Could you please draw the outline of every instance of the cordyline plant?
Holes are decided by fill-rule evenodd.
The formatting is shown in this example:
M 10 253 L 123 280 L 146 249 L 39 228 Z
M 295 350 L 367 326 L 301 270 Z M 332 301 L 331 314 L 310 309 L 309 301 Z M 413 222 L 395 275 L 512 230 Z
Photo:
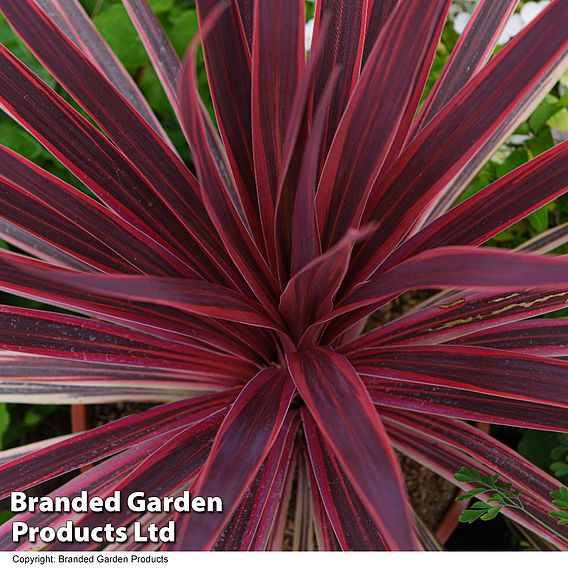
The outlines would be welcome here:
M 410 506 L 394 448 L 449 479 L 464 466 L 522 489 L 525 510 L 507 508 L 502 512 L 559 547 L 566 547 L 568 532 L 550 516 L 550 493 L 561 485 L 469 421 L 568 432 L 568 324 L 565 319 L 530 319 L 564 307 L 568 299 L 568 261 L 545 253 L 568 241 L 568 226 L 560 226 L 513 252 L 477 246 L 568 190 L 568 142 L 533 159 L 455 207 L 451 206 L 481 166 L 529 113 L 564 71 L 568 50 L 568 1 L 556 0 L 493 58 L 495 42 L 517 3 L 513 0 L 482 0 L 427 100 L 419 104 L 450 4 L 449 0 L 320 0 L 317 8 L 314 45 L 305 58 L 303 0 L 197 0 L 202 42 L 218 131 L 197 94 L 194 41 L 182 66 L 145 0 L 124 0 L 190 144 L 196 176 L 181 160 L 133 82 L 93 28 L 76 0 L 0 0 L 3 15 L 52 75 L 93 121 L 86 119 L 3 47 L 0 52 L 0 102 L 7 111 L 93 192 L 86 195 L 4 147 L 0 151 L 2 237 L 21 252 L 0 251 L 0 289 L 60 308 L 57 312 L 1 306 L 1 391 L 3 400 L 77 402 L 148 400 L 166 403 L 86 432 L 1 453 L 0 497 L 99 462 L 52 493 L 71 496 L 88 489 L 90 496 L 143 490 L 147 495 L 213 495 L 223 497 L 223 514 L 147 513 L 141 520 L 163 524 L 174 518 L 177 538 L 171 549 L 278 549 L 294 506 L 295 547 L 329 549 L 417 549 L 431 544 Z M 365 318 L 406 291 L 416 289 L 446 290 L 404 316 L 361 336 Z M 109 515 L 24 513 L 15 518 L 33 525 L 58 527 L 72 518 L 77 526 L 132 525 L 137 515 L 126 509 Z M 38 546 L 12 542 L 9 522 L 0 530 L 1 549 Z M 74 549 L 102 546 L 76 542 Z

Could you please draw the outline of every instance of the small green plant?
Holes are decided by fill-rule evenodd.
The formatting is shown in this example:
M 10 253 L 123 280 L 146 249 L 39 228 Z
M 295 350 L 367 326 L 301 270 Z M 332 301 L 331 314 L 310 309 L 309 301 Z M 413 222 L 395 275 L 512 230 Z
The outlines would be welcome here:
M 478 500 L 460 514 L 459 522 L 471 524 L 478 520 L 487 521 L 494 519 L 503 508 L 517 509 L 537 523 L 544 526 L 542 522 L 526 508 L 521 498 L 521 490 L 513 488 L 512 484 L 501 480 L 498 475 L 482 475 L 479 471 L 465 467 L 463 467 L 453 475 L 457 481 L 474 485 L 474 487 L 455 499 L 460 502 L 485 495 L 485 501 Z M 558 525 L 568 525 L 568 488 L 562 487 L 557 490 L 550 492 L 551 504 L 558 509 L 547 512 L 556 519 Z M 558 535 L 563 540 L 567 541 L 562 535 Z
M 558 525 L 568 525 L 568 488 L 562 487 L 556 491 L 550 493 L 553 498 L 552 504 L 556 506 L 560 510 L 550 512 L 550 515 L 556 518 Z
M 568 434 L 559 434 L 560 444 L 551 451 L 550 456 L 553 462 L 550 466 L 551 470 L 557 478 L 560 478 L 568 476 Z

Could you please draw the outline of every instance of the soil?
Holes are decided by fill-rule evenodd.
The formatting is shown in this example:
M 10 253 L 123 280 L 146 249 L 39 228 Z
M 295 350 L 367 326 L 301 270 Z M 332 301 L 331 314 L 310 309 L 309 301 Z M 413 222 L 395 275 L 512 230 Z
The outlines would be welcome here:
M 454 500 L 456 493 L 456 487 L 448 481 L 404 455 L 398 454 L 399 461 L 403 472 L 410 500 L 416 513 L 424 522 L 427 528 L 431 530 L 435 529 Z

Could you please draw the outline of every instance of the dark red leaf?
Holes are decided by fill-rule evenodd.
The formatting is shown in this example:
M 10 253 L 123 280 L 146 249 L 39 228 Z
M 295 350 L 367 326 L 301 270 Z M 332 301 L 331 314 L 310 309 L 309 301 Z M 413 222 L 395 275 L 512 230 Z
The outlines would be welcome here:
M 320 39 L 325 42 L 325 48 L 321 65 L 318 72 L 314 96 L 315 106 L 321 102 L 327 85 L 336 73 L 335 86 L 328 109 L 321 154 L 320 168 L 322 166 L 350 96 L 357 83 L 360 74 L 366 23 L 365 19 L 368 0 L 321 0 L 317 3 L 314 26 L 314 46 Z M 322 23 L 325 23 L 325 30 L 322 29 Z M 321 38 L 322 30 L 325 37 Z
M 413 532 L 410 510 L 399 466 L 380 420 L 361 380 L 346 359 L 327 348 L 319 348 L 308 351 L 287 354 L 287 359 L 290 373 L 303 400 L 321 432 L 339 460 L 344 472 L 352 484 L 364 505 L 384 536 L 385 544 L 391 549 L 415 549 L 419 547 Z
M 136 164 L 136 168 L 145 179 L 140 186 L 150 186 L 150 192 L 141 203 L 136 201 L 135 194 L 128 196 L 151 226 L 156 226 L 156 217 L 159 213 L 165 218 L 160 230 L 166 233 L 173 231 L 181 251 L 197 254 L 193 249 L 208 251 L 207 260 L 197 264 L 210 269 L 214 263 L 219 263 L 230 275 L 231 267 L 217 236 L 212 229 L 200 199 L 198 183 L 181 160 L 141 117 L 104 76 L 49 19 L 32 0 L 1 0 L 0 5 L 6 18 L 38 58 L 61 84 L 104 130 L 129 161 Z M 9 68 L 6 61 L 3 70 L 12 76 L 4 80 L 13 87 L 24 88 L 23 81 L 25 72 L 19 63 L 19 73 L 14 71 L 18 64 L 4 52 L 5 58 L 14 66 Z M 117 171 L 114 167 L 111 176 L 119 181 L 123 170 L 130 171 L 132 166 L 126 164 Z M 19 105 L 29 112 L 29 92 L 25 89 L 27 97 Z M 100 168 L 106 161 L 94 159 L 91 168 Z M 51 120 L 58 121 L 51 107 L 47 115 Z M 17 95 L 12 95 L 10 107 L 17 103 Z M 75 154 L 74 148 L 62 153 L 71 156 Z M 239 276 L 233 272 L 234 282 L 240 282 Z M 121 183 L 121 192 L 125 198 L 127 193 Z M 116 147 L 112 146 L 111 154 L 117 154 Z M 61 130 L 62 124 L 57 124 L 55 131 Z M 74 122 L 81 122 L 77 115 Z M 63 124 L 70 122 L 67 116 Z M 139 185 L 134 184 L 135 189 L 140 190 Z M 33 78 L 27 76 L 28 84 Z M 37 91 L 38 86 L 29 90 Z M 40 107 L 47 104 L 41 101 Z
M 544 319 L 540 318 L 512 323 L 481 331 L 453 340 L 452 344 L 464 344 L 506 350 L 535 355 L 550 357 L 563 357 L 568 355 L 568 321 L 564 318 Z
M 181 109 L 182 123 L 190 144 L 202 186 L 201 195 L 207 212 L 232 259 L 257 297 L 270 309 L 275 299 L 278 285 L 265 262 L 254 240 L 247 230 L 247 219 L 225 161 L 224 154 L 198 92 L 196 64 L 197 43 L 194 39 L 182 71 L 179 94 Z M 209 33 L 206 27 L 204 34 Z M 215 20 L 210 23 L 215 26 Z
M 412 129 L 415 136 L 459 91 L 487 62 L 491 56 L 503 29 L 518 4 L 518 0 L 481 0 L 474 11 L 465 29 L 460 36 L 457 43 L 422 108 Z
M 322 172 L 316 201 L 318 218 L 324 250 L 340 240 L 349 227 L 358 227 L 368 197 L 377 176 L 401 127 L 406 123 L 407 113 L 412 117 L 414 100 L 413 88 L 427 72 L 423 63 L 444 23 L 448 0 L 433 0 L 425 7 L 417 0 L 411 0 L 394 11 L 378 41 L 358 81 L 335 136 Z
M 568 53 L 568 32 L 564 23 L 568 17 L 568 4 L 553 1 L 543 13 L 519 34 L 481 71 L 469 82 L 404 151 L 388 174 L 372 192 L 365 214 L 365 219 L 375 219 L 379 222 L 375 234 L 360 249 L 351 271 L 350 282 L 357 283 L 365 280 L 396 247 L 415 223 L 417 216 L 455 179 L 472 160 L 485 160 L 527 112 L 537 104 L 539 95 L 555 82 L 562 72 Z M 465 182 L 476 169 L 472 169 L 460 183 Z M 503 85 L 503 77 L 507 77 L 507 84 Z
M 124 0 L 124 4 L 143 42 L 155 70 L 174 111 L 179 112 L 179 108 L 177 100 L 177 83 L 181 65 L 178 57 L 169 39 L 147 0 Z
M 520 354 L 513 352 L 479 347 L 444 345 L 432 346 L 388 347 L 359 351 L 349 359 L 359 374 L 449 387 L 561 407 L 568 407 L 568 362 Z
M 523 400 L 507 399 L 491 395 L 459 389 L 406 381 L 399 381 L 362 375 L 365 384 L 374 403 L 379 406 L 379 413 L 383 406 L 396 408 L 409 411 L 443 416 L 450 418 L 543 430 L 564 432 L 568 431 L 568 414 L 564 408 L 534 403 Z
M 384 270 L 421 251 L 443 246 L 464 245 L 478 246 L 519 220 L 568 191 L 568 140 L 519 167 L 469 198 L 429 224 L 399 247 L 380 269 Z
M 252 89 L 250 48 L 246 36 L 247 30 L 243 28 L 244 20 L 241 20 L 240 3 L 232 2 L 227 6 L 220 0 L 197 0 L 196 5 L 202 27 L 220 6 L 224 9 L 217 13 L 215 24 L 203 39 L 203 48 L 208 80 L 222 139 L 245 213 L 258 246 L 263 250 L 264 243 L 261 230 L 255 182 L 252 143 L 251 95 Z
M 98 202 L 5 147 L 0 145 L 0 181 L 2 189 L 2 199 L 4 206 L 0 214 L 5 215 L 13 223 L 71 255 L 98 269 L 124 272 L 190 276 L 195 273 L 168 250 L 122 219 L 114 212 L 102 206 Z M 113 235 L 113 239 L 108 239 L 108 235 Z
M 6 463 L 0 465 L 3 482 L 1 496 L 5 497 L 12 491 L 23 490 L 34 485 L 117 453 L 139 442 L 153 438 L 167 432 L 175 432 L 178 428 L 186 427 L 225 407 L 234 400 L 235 391 L 228 391 L 224 393 L 198 397 L 188 400 L 171 403 L 129 416 L 55 443 Z
M 263 229 L 269 260 L 274 268 L 276 246 L 274 228 L 277 194 L 284 156 L 284 142 L 300 76 L 305 66 L 304 38 L 305 6 L 303 0 L 275 0 L 269 3 L 262 0 L 255 0 L 252 51 L 253 62 L 252 71 L 252 136 L 256 185 Z
M 501 442 L 467 424 L 440 418 L 429 418 L 423 415 L 413 416 L 400 412 L 389 412 L 385 417 L 386 424 L 395 444 L 403 451 L 455 483 L 452 475 L 463 466 L 470 467 L 488 475 L 496 474 L 503 477 L 521 491 L 523 504 L 532 517 L 521 511 L 507 507 L 501 509 L 503 513 L 562 549 L 566 547 L 568 536 L 568 528 L 558 526 L 555 520 L 548 513 L 550 509 L 550 492 L 558 488 L 560 483 Z M 473 488 L 465 484 L 459 484 L 468 489 Z M 535 522 L 534 516 L 539 519 Z
M 214 550 L 249 550 L 253 546 L 264 550 L 267 544 L 268 536 L 262 528 L 259 535 L 258 529 L 264 525 L 275 514 L 273 494 L 279 495 L 285 476 L 289 466 L 294 448 L 299 422 L 297 415 L 291 412 L 287 416 L 278 436 L 252 483 L 249 486 L 241 501 L 215 544 Z
M 327 516 L 326 521 L 331 523 L 340 544 L 343 550 L 385 550 L 385 543 L 379 530 L 355 491 L 329 447 L 324 441 L 309 413 L 302 412 L 304 430 L 308 446 L 310 463 L 325 510 Z
M 115 323 L 122 326 L 126 325 L 165 338 L 178 344 L 187 345 L 205 344 L 221 350 L 240 355 L 246 359 L 258 361 L 258 357 L 263 351 L 267 357 L 272 351 L 273 347 L 266 336 L 250 328 L 189 314 L 166 306 L 158 306 L 140 302 L 129 302 L 95 294 L 63 282 L 66 276 L 71 275 L 80 278 L 82 273 L 74 272 L 57 272 L 52 265 L 6 251 L 0 250 L 0 289 L 29 298 Z M 37 279 L 37 274 L 41 274 L 41 278 Z
M 217 435 L 208 460 L 200 474 L 192 490 L 194 494 L 208 496 L 221 496 L 223 504 L 223 515 L 195 515 L 185 516 L 178 519 L 178 538 L 173 547 L 177 550 L 203 550 L 210 549 L 216 541 L 263 462 L 279 433 L 295 391 L 294 386 L 287 374 L 276 369 L 264 369 L 247 384 L 234 402 Z
M 148 123 L 168 142 L 168 137 L 136 83 L 107 44 L 101 37 L 92 20 L 81 5 L 79 0 L 37 0 L 37 2 L 51 19 L 65 34 L 95 64 Z

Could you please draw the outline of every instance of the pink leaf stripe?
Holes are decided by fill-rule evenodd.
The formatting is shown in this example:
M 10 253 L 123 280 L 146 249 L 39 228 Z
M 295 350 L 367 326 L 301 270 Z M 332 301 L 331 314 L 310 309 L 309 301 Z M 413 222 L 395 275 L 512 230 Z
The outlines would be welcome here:
M 223 281 L 223 277 L 206 258 L 200 247 L 194 243 L 189 253 L 188 248 L 192 241 L 167 207 L 162 207 L 156 191 L 105 137 L 69 105 L 21 64 L 7 49 L 0 45 L 0 74 L 4 87 L 0 95 L 0 99 L 13 116 L 29 130 L 72 172 L 109 206 L 122 217 L 171 250 L 180 251 L 197 268 L 187 269 L 187 274 L 209 274 L 213 280 Z M 180 239 L 183 235 L 187 241 L 183 244 Z M 156 225 L 162 232 L 155 230 Z
M 283 483 L 284 476 L 289 467 L 294 447 L 294 439 L 297 433 L 299 421 L 294 413 L 289 412 L 278 436 L 256 476 L 246 491 L 228 523 L 215 544 L 215 550 L 249 550 L 255 544 L 264 550 L 267 542 L 267 535 L 258 534 L 258 528 L 265 514 L 270 518 L 270 511 L 266 510 L 272 492 L 278 493 L 278 486 Z
M 17 2 L 2 0 L 0 4 L 6 17 L 36 55 L 67 90 L 99 124 L 128 159 L 134 163 L 147 181 L 143 185 L 151 184 L 152 198 L 144 200 L 148 205 L 143 210 L 150 221 L 149 226 L 155 225 L 155 215 L 162 210 L 167 219 L 162 228 L 177 227 L 177 237 L 183 236 L 186 242 L 179 247 L 184 251 L 190 243 L 197 248 L 202 248 L 210 253 L 206 264 L 211 266 L 211 260 L 223 263 L 225 255 L 217 237 L 209 224 L 199 197 L 197 181 L 173 151 L 139 116 L 133 108 L 89 60 L 57 29 L 32 0 Z M 74 73 L 65 73 L 68 68 L 74 69 Z M 112 177 L 117 177 L 115 170 Z
M 485 65 L 491 56 L 503 29 L 518 4 L 518 0 L 481 0 L 451 54 L 440 76 L 436 82 L 421 110 L 418 118 L 413 127 L 413 132 L 418 133 L 459 91 L 470 79 L 477 72 Z
M 208 395 L 157 407 L 145 412 L 126 417 L 64 440 L 0 465 L 3 483 L 1 497 L 5 497 L 12 491 L 23 490 L 29 487 L 85 465 L 117 453 L 137 443 L 153 438 L 163 433 L 171 432 L 194 423 L 223 408 L 232 402 L 234 391 L 217 395 Z M 49 455 L 49 460 L 44 459 L 44 455 Z
M 297 341 L 307 326 L 332 310 L 334 300 L 347 270 L 352 248 L 357 241 L 363 238 L 369 231 L 365 231 L 349 231 L 343 239 L 328 251 L 314 260 L 293 276 L 290 280 L 280 299 L 279 309 L 288 324 L 293 336 Z
M 167 306 L 157 306 L 140 302 L 128 302 L 94 294 L 88 291 L 82 291 L 76 286 L 64 283 L 64 279 L 71 274 L 77 277 L 86 276 L 76 272 L 57 272 L 51 265 L 11 253 L 0 250 L 0 289 L 88 315 L 93 316 L 148 332 L 181 344 L 203 344 L 257 361 L 263 350 L 269 349 L 266 336 L 256 334 L 249 326 L 247 333 L 233 324 L 198 317 Z M 253 340 L 254 349 L 249 349 Z
M 341 547 L 335 535 L 335 533 L 328 518 L 322 499 L 321 499 L 317 483 L 314 476 L 313 467 L 309 468 L 309 479 L 312 496 L 314 530 L 319 549 L 329 551 L 340 551 Z M 306 457 L 306 462 L 309 463 L 309 457 Z
M 111 492 L 113 485 L 135 468 L 148 456 L 172 437 L 171 433 L 165 433 L 140 443 L 134 444 L 128 449 L 104 461 L 83 474 L 76 477 L 51 493 L 49 497 L 62 496 L 74 497 L 80 495 L 81 490 L 86 490 L 89 496 L 97 496 L 106 497 Z M 64 525 L 67 520 L 76 520 L 82 517 L 82 513 L 48 513 L 44 512 L 34 513 L 27 512 L 16 515 L 11 521 L 27 522 L 32 526 L 49 526 L 56 528 Z M 3 550 L 32 550 L 41 546 L 25 540 L 18 545 L 12 541 L 12 523 L 6 523 L 0 527 L 0 545 Z
M 323 31 L 325 35 L 325 49 L 315 88 L 314 99 L 316 105 L 321 101 L 327 84 L 334 73 L 338 73 L 337 86 L 332 96 L 328 109 L 321 155 L 325 159 L 338 125 L 349 100 L 352 91 L 357 83 L 360 74 L 364 40 L 365 36 L 362 31 L 366 24 L 365 17 L 368 0 L 322 0 L 317 3 L 314 26 L 314 45 L 320 40 L 320 35 Z
M 564 259 L 491 249 L 474 249 L 467 247 L 444 247 L 431 251 L 426 251 L 402 263 L 358 288 L 333 312 L 326 319 L 367 306 L 377 307 L 408 289 L 445 288 L 463 288 L 501 290 L 505 291 L 522 290 L 526 288 L 538 288 L 546 290 L 553 290 L 565 287 L 568 282 L 568 263 Z M 503 263 L 507 264 L 508 271 L 499 270 Z
M 380 270 L 384 270 L 421 251 L 443 246 L 462 245 L 478 246 L 532 212 L 568 191 L 568 141 L 560 144 L 501 178 L 451 210 L 428 225 L 407 241 L 388 259 Z
M 54 270 L 43 277 L 47 280 L 76 287 L 80 290 L 99 293 L 105 296 L 133 300 L 174 307 L 191 313 L 269 328 L 278 328 L 276 324 L 264 314 L 262 306 L 227 288 L 199 280 L 192 280 L 156 277 L 143 277 L 124 275 L 92 275 Z M 29 268 L 30 273 L 40 276 L 36 270 Z
M 338 129 L 322 172 L 317 197 L 317 214 L 324 249 L 336 243 L 349 227 L 357 227 L 361 219 L 364 207 L 376 177 L 395 139 L 398 129 L 405 120 L 405 113 L 414 114 L 414 109 L 410 109 L 412 87 L 419 79 L 419 74 L 425 70 L 420 64 L 443 26 L 446 8 L 450 3 L 446 0 L 434 0 L 421 9 L 417 9 L 418 1 L 411 0 L 411 6 L 402 6 L 394 12 L 372 53 L 355 88 Z M 409 32 L 401 34 L 401 28 Z
M 119 357 L 109 354 L 110 362 L 104 363 L 87 359 L 97 359 L 94 354 L 86 352 L 81 348 L 76 351 L 68 351 L 63 347 L 50 344 L 46 347 L 47 341 L 52 338 L 47 334 L 43 336 L 45 344 L 30 348 L 35 351 L 47 351 L 51 355 L 36 355 L 10 351 L 2 351 L 0 357 L 2 364 L 0 375 L 4 381 L 13 380 L 39 383 L 38 387 L 48 387 L 49 383 L 70 382 L 76 381 L 80 384 L 95 384 L 109 380 L 109 388 L 112 388 L 112 379 L 127 381 L 138 377 L 141 383 L 148 377 L 159 380 L 160 378 L 183 382 L 191 377 L 191 373 L 184 372 L 182 363 L 184 356 L 177 353 L 173 353 L 173 361 L 167 361 L 170 353 L 157 351 L 164 358 L 160 365 L 177 367 L 181 369 L 165 369 L 153 368 L 149 360 L 148 369 L 142 369 L 131 363 L 113 363 L 112 360 Z M 69 330 L 74 332 L 83 329 L 79 326 L 59 326 L 64 333 L 70 335 Z M 4 324 L 8 318 L 2 306 L 2 319 Z M 242 371 L 235 368 L 234 379 L 240 376 Z M 11 314 L 11 323 L 21 322 Z M 54 337 L 58 326 L 52 325 Z M 25 322 L 22 326 L 22 333 L 26 329 Z M 151 359 L 151 350 L 147 348 L 150 355 L 146 358 Z M 131 341 L 132 346 L 136 348 L 136 343 Z M 2 336 L 6 343 L 6 333 Z M 91 322 L 94 320 L 81 320 L 85 322 Z M 76 353 L 77 359 L 71 359 Z M 157 363 L 159 358 L 155 355 Z
M 452 344 L 465 344 L 498 349 L 503 349 L 516 352 L 549 357 L 562 357 L 568 355 L 568 327 L 566 319 L 558 319 L 535 319 L 504 325 L 493 329 L 477 332 L 464 337 L 453 340 Z
M 368 0 L 368 10 L 367 27 L 365 41 L 363 61 L 365 63 L 369 56 L 380 34 L 384 28 L 388 19 L 399 2 L 399 0 Z
M 286 356 L 291 376 L 311 415 L 341 464 L 345 473 L 380 530 L 388 547 L 392 549 L 414 549 L 418 547 L 412 530 L 408 503 L 399 468 L 383 427 L 361 380 L 345 358 L 324 347 Z
M 436 346 L 385 348 L 360 351 L 350 359 L 359 374 L 450 387 L 561 407 L 568 407 L 568 363 L 549 359 L 478 347 L 440 345 Z
M 356 339 L 350 344 L 341 348 L 347 351 L 355 351 L 361 348 L 391 344 L 435 344 L 461 337 L 479 330 L 483 330 L 555 311 L 565 307 L 568 296 L 568 292 L 563 290 L 551 292 L 525 291 L 507 293 L 457 293 L 436 302 L 431 306 L 425 307 Z
M 343 550 L 385 550 L 385 544 L 379 530 L 355 491 L 329 447 L 324 441 L 309 413 L 303 412 L 303 423 L 309 452 L 309 456 L 313 473 L 325 511 L 327 517 Z
M 458 388 L 451 388 L 428 384 L 379 378 L 375 376 L 366 376 L 363 372 L 361 376 L 373 401 L 379 408 L 379 413 L 384 406 L 410 411 L 443 416 L 450 418 L 545 430 L 564 432 L 568 431 L 568 414 L 564 408 L 473 392 Z
M 374 235 L 361 249 L 352 269 L 352 282 L 360 282 L 373 272 L 400 241 L 415 222 L 417 216 L 456 176 L 474 157 L 485 158 L 500 141 L 536 103 L 538 95 L 552 85 L 561 72 L 568 54 L 568 33 L 564 24 L 568 15 L 568 4 L 553 2 L 543 14 L 522 32 L 481 71 L 472 79 L 403 152 L 396 164 L 374 190 L 367 206 L 365 219 L 377 219 L 379 223 Z M 505 76 L 514 84 L 519 85 L 519 89 L 504 90 L 498 87 Z M 529 59 L 525 57 L 528 49 L 534 56 Z M 420 169 L 421 175 L 415 176 L 416 167 Z
M 220 9 L 218 0 L 197 0 L 196 5 L 201 25 L 211 16 L 216 18 L 215 24 L 203 39 L 203 49 L 209 85 L 220 132 L 242 204 L 257 245 L 262 249 L 264 244 L 260 224 L 259 208 L 255 188 L 255 177 L 253 161 L 251 103 L 252 82 L 251 75 L 251 57 L 245 34 L 249 28 L 244 29 L 240 14 L 247 18 L 246 22 L 250 29 L 250 37 L 252 43 L 252 18 L 252 8 L 246 10 L 242 3 L 232 2 L 215 16 L 214 11 Z M 254 0 L 246 0 L 247 5 Z
M 278 436 L 294 393 L 294 385 L 286 373 L 275 369 L 264 369 L 247 384 L 233 404 L 217 435 L 208 460 L 192 490 L 196 495 L 220 495 L 223 501 L 223 515 L 186 516 L 178 519 L 179 535 L 174 547 L 181 550 L 201 550 L 211 548 L 226 523 L 238 505 L 248 486 L 252 482 Z
M 291 450 L 290 454 L 286 454 L 286 448 L 285 448 L 276 474 L 271 487 L 270 493 L 267 499 L 253 540 L 249 549 L 262 551 L 271 549 L 271 539 L 276 540 L 275 536 L 278 532 L 279 515 L 282 509 L 288 502 L 288 498 L 291 492 L 291 487 L 294 477 L 296 468 L 297 446 L 294 444 Z M 221 538 L 217 544 L 219 545 Z
M 236 5 L 237 5 L 244 32 L 249 48 L 252 49 L 253 26 L 254 22 L 254 0 L 236 0 Z
M 197 84 L 196 59 L 197 41 L 193 40 L 180 80 L 180 98 L 182 122 L 194 156 L 201 182 L 207 189 L 200 192 L 208 214 L 233 260 L 256 295 L 268 306 L 274 299 L 274 295 L 277 285 L 251 235 L 247 232 L 246 221 L 233 181 L 228 171 L 220 144 L 217 140 L 214 129 L 199 96 Z M 207 34 L 207 27 L 203 32 Z
M 26 230 L 50 242 L 54 246 L 101 270 L 129 272 L 162 273 L 168 275 L 183 275 L 190 276 L 195 273 L 168 250 L 122 219 L 117 215 L 80 191 L 24 159 L 8 148 L 0 145 L 0 178 L 2 185 L 2 198 L 4 206 L 1 213 Z M 115 237 L 111 240 L 102 237 L 111 234 Z
M 322 249 L 315 208 L 315 198 L 319 177 L 319 164 L 323 141 L 324 130 L 328 107 L 335 83 L 336 76 L 332 76 L 321 98 L 313 120 L 312 128 L 306 140 L 303 158 L 297 174 L 296 185 L 297 190 L 294 196 L 291 218 L 288 218 L 290 230 L 289 240 L 290 244 L 290 277 L 294 275 L 321 254 Z M 286 238 L 287 230 L 280 230 L 279 234 Z M 315 57 L 315 52 L 311 57 Z
M 53 88 L 0 44 L 0 107 L 82 183 L 80 190 L 0 144 L 0 237 L 9 248 L 0 248 L 0 292 L 31 300 L 39 309 L 0 305 L 0 400 L 21 403 L 91 404 L 131 400 L 163 404 L 94 429 L 0 452 L 0 497 L 66 476 L 69 480 L 51 495 L 76 496 L 83 488 L 100 497 L 136 489 L 159 497 L 191 494 L 222 498 L 223 510 L 217 514 L 135 513 L 124 507 L 117 519 L 130 535 L 129 543 L 12 543 L 9 522 L 0 527 L 0 550 L 278 550 L 289 543 L 289 518 L 294 510 L 293 550 L 434 550 L 440 546 L 411 508 L 395 447 L 450 480 L 462 465 L 502 477 L 522 491 L 525 510 L 503 510 L 514 521 L 560 548 L 566 548 L 568 533 L 550 514 L 550 492 L 560 484 L 468 421 L 568 433 L 568 318 L 533 319 L 567 307 L 568 258 L 547 254 L 568 243 L 568 224 L 559 226 L 511 251 L 480 246 L 528 215 L 565 194 L 568 187 L 568 141 L 551 148 L 455 206 L 455 202 L 482 165 L 528 115 L 564 70 L 568 58 L 568 3 L 555 0 L 494 56 L 495 44 L 519 0 L 481 0 L 433 90 L 424 92 L 452 0 L 318 0 L 311 47 L 304 51 L 306 3 L 302 0 L 195 0 L 200 27 L 182 65 L 152 0 L 122 0 L 191 147 L 191 165 L 182 160 L 135 83 L 100 35 L 80 0 L 0 0 L 0 12 L 59 86 Z M 25 513 L 16 518 L 37 525 L 95 527 L 115 516 L 72 512 L 64 515 Z M 383 326 L 368 317 L 409 290 L 427 290 L 428 299 Z M 177 523 L 175 544 L 133 542 L 135 522 L 165 526 L 172 519 Z M 215 119 L 203 102 L 197 73 L 200 40 Z
M 318 105 L 317 112 L 311 130 L 308 126 L 313 109 L 313 95 L 318 72 L 325 52 L 325 43 L 322 38 L 312 49 L 305 71 L 298 84 L 282 149 L 282 162 L 280 168 L 276 199 L 275 240 L 278 244 L 277 257 L 277 266 L 280 279 L 284 284 L 290 275 L 296 271 L 297 256 L 301 255 L 311 260 L 321 252 L 314 208 L 315 195 L 319 178 L 322 139 L 327 113 L 337 74 L 332 76 Z M 306 224 L 297 232 L 293 224 L 299 216 Z M 307 235 L 302 242 L 301 252 L 297 251 L 298 246 L 297 239 L 302 239 L 302 235 Z
M 218 429 L 226 413 L 219 411 L 184 429 L 173 433 L 166 443 L 160 446 L 139 465 L 116 482 L 112 489 L 121 492 L 122 505 L 120 513 L 112 513 L 106 517 L 98 513 L 90 513 L 83 516 L 76 525 L 94 527 L 106 522 L 111 522 L 124 527 L 134 520 L 138 516 L 127 507 L 126 498 L 135 491 L 142 491 L 147 495 L 174 495 L 180 490 L 187 489 L 189 483 L 197 474 L 205 462 Z
M 35 257 L 46 261 L 53 265 L 86 270 L 88 271 L 90 267 L 82 262 L 14 224 L 4 219 L 0 218 L 0 237 L 6 242 Z
M 50 18 L 59 28 L 91 60 L 150 125 L 167 141 L 167 136 L 148 103 L 141 93 L 135 82 L 100 35 L 93 23 L 78 0 L 35 0 Z
M 92 320 L 40 311 L 0 306 L 0 320 L 2 324 L 0 335 L 0 349 L 66 359 L 183 371 L 190 376 L 198 377 L 202 375 L 223 376 L 246 376 L 254 367 L 234 357 L 219 355 L 219 368 L 211 363 L 209 351 L 187 347 L 176 352 L 168 342 L 109 324 Z
M 181 65 L 177 54 L 147 0 L 124 0 L 124 4 L 143 42 L 151 61 L 174 111 L 179 112 L 177 100 L 177 82 Z
M 527 252 L 534 252 L 542 254 L 553 251 L 556 248 L 564 244 L 568 241 L 568 223 L 564 223 L 536 236 L 519 246 L 517 250 L 521 250 Z
M 252 135 L 255 175 L 262 225 L 269 258 L 275 259 L 274 225 L 278 185 L 284 157 L 284 142 L 299 79 L 305 65 L 304 40 L 304 2 L 300 0 L 275 0 L 270 3 L 259 0 L 255 0 L 252 51 L 253 62 L 252 81 Z

